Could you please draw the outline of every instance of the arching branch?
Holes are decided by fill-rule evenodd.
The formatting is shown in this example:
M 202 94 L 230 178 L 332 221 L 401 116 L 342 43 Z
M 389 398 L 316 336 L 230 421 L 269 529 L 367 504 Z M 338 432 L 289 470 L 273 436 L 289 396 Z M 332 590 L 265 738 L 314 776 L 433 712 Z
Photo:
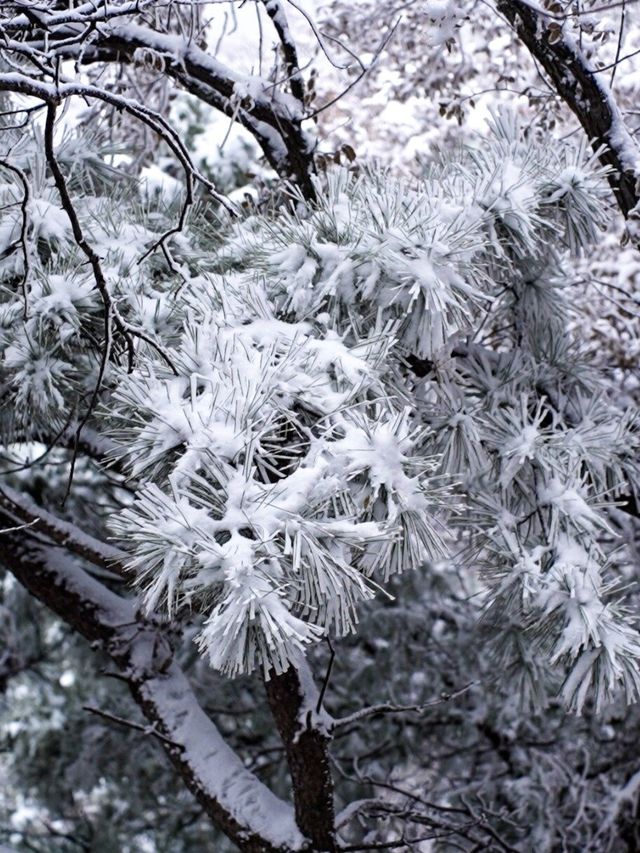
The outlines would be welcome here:
M 283 45 L 292 94 L 280 91 L 272 83 L 260 77 L 240 74 L 214 58 L 191 39 L 172 33 L 160 31 L 139 23 L 140 18 L 127 3 L 124 12 L 116 4 L 90 12 L 86 9 L 70 11 L 38 11 L 37 15 L 0 16 L 0 47 L 14 58 L 21 55 L 34 69 L 33 77 L 41 82 L 57 81 L 60 60 L 71 59 L 81 64 L 98 63 L 136 64 L 144 54 L 155 56 L 158 72 L 165 74 L 194 96 L 236 120 L 251 132 L 261 147 L 269 163 L 282 178 L 295 182 L 309 198 L 313 196 L 313 138 L 301 126 L 305 118 L 302 98 L 304 91 L 294 44 L 284 17 L 271 3 L 267 7 Z

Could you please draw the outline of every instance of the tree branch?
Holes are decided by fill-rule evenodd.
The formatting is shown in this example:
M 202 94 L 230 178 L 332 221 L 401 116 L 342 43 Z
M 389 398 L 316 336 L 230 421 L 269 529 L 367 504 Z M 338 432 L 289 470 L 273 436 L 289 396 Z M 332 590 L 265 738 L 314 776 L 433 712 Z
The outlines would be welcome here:
M 608 179 L 624 219 L 637 217 L 640 198 L 638 184 L 640 177 L 640 158 L 637 146 L 625 127 L 623 119 L 610 89 L 602 77 L 592 68 L 576 42 L 545 14 L 523 0 L 497 0 L 496 8 L 509 22 L 532 55 L 549 77 L 555 89 L 579 120 L 602 164 L 613 167 Z
M 246 127 L 257 140 L 270 164 L 282 178 L 295 182 L 309 199 L 315 196 L 311 176 L 314 170 L 312 137 L 300 126 L 305 118 L 303 104 L 304 89 L 294 44 L 281 9 L 271 0 L 266 5 L 283 45 L 292 94 L 278 92 L 268 81 L 258 77 L 239 74 L 210 55 L 191 40 L 173 33 L 159 32 L 136 22 L 139 17 L 131 10 L 129 21 L 100 9 L 98 21 L 74 12 L 62 14 L 39 12 L 36 20 L 19 15 L 0 22 L 0 32 L 6 49 L 37 61 L 54 80 L 56 63 L 63 59 L 72 59 L 79 63 L 136 63 L 145 51 L 160 59 L 160 70 L 197 98 L 223 112 Z
M 267 13 L 272 21 L 280 40 L 285 61 L 287 74 L 292 94 L 300 104 L 302 109 L 304 106 L 305 90 L 303 78 L 300 69 L 296 45 L 291 33 L 283 6 L 280 0 L 262 0 Z
M 68 556 L 46 546 L 30 529 L 9 530 L 17 519 L 3 504 L 0 511 L 2 561 L 25 588 L 89 641 L 96 644 L 109 654 L 128 683 L 134 698 L 161 741 L 163 749 L 183 781 L 212 820 L 240 849 L 249 853 L 286 853 L 304 848 L 304 839 L 296 825 L 291 807 L 276 797 L 243 763 L 224 741 L 217 728 L 201 708 L 186 677 L 173 658 L 173 650 L 154 622 L 140 618 L 131 602 L 113 593 L 77 566 Z
M 473 686 L 474 682 L 470 683 L 459 689 L 451 693 L 443 693 L 438 697 L 421 704 L 403 705 L 399 705 L 388 702 L 366 707 L 344 717 L 335 719 L 332 724 L 332 731 L 360 721 L 369 717 L 387 713 L 393 713 L 391 714 L 412 712 L 420 714 L 432 707 L 446 703 L 465 693 Z
M 88 535 L 72 524 L 55 516 L 36 504 L 28 497 L 4 485 L 0 490 L 0 508 L 17 518 L 22 526 L 27 526 L 35 533 L 40 533 L 61 547 L 81 558 L 102 569 L 126 577 L 126 570 L 124 566 L 124 554 L 119 550 Z
M 328 749 L 330 738 L 327 728 L 314 712 L 317 702 L 317 693 L 306 661 L 301 661 L 298 667 L 292 666 L 280 676 L 272 672 L 265 682 L 266 695 L 275 721 L 284 744 L 292 779 L 296 819 L 301 830 L 312 842 L 312 850 L 334 853 L 337 849 L 333 795 L 334 786 Z

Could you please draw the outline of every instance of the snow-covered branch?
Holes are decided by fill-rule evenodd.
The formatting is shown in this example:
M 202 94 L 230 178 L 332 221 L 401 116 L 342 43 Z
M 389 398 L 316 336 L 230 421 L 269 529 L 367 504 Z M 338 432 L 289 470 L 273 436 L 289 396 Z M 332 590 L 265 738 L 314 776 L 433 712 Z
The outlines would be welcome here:
M 296 44 L 291 32 L 281 0 L 263 0 L 266 11 L 273 23 L 281 43 L 283 53 L 292 94 L 300 103 L 304 108 L 305 88 L 298 57 Z
M 136 64 L 143 54 L 156 56 L 158 69 L 193 95 L 241 123 L 254 135 L 270 164 L 282 178 L 293 180 L 309 194 L 313 191 L 309 176 L 313 171 L 313 139 L 301 126 L 304 116 L 304 89 L 295 46 L 281 6 L 271 1 L 265 5 L 282 42 L 291 94 L 281 91 L 271 82 L 258 76 L 240 74 L 215 58 L 197 44 L 194 39 L 139 23 L 141 16 L 128 4 L 101 9 L 94 15 L 41 10 L 34 14 L 0 17 L 0 29 L 4 50 L 14 60 L 20 56 L 35 66 L 33 77 L 40 80 L 48 78 L 57 85 L 59 81 L 59 62 L 64 59 L 73 59 L 77 64 L 98 63 Z
M 186 677 L 174 660 L 171 646 L 153 623 L 139 618 L 133 603 L 113 593 L 84 571 L 62 552 L 52 548 L 37 532 L 25 529 L 12 529 L 22 518 L 7 508 L 8 497 L 0 509 L 0 524 L 2 543 L 2 562 L 28 590 L 74 629 L 109 653 L 127 682 L 138 705 L 159 735 L 166 753 L 186 785 L 206 812 L 227 835 L 244 850 L 271 853 L 303 849 L 304 838 L 296 825 L 292 808 L 279 799 L 250 772 L 225 742 L 216 727 L 201 708 Z M 48 524 L 43 532 L 48 533 L 52 525 Z
M 41 534 L 62 548 L 104 570 L 124 575 L 125 571 L 123 564 L 124 554 L 117 549 L 96 539 L 69 522 L 57 517 L 36 504 L 26 495 L 4 485 L 0 489 L 0 507 L 18 518 L 23 525 L 27 525 L 36 533 Z
M 620 209 L 626 219 L 638 217 L 640 169 L 640 150 L 627 129 L 615 99 L 602 74 L 593 67 L 571 35 L 536 4 L 522 0 L 498 0 L 496 7 L 508 20 L 533 57 L 543 68 L 557 92 L 577 117 L 602 164 L 611 168 L 608 178 Z

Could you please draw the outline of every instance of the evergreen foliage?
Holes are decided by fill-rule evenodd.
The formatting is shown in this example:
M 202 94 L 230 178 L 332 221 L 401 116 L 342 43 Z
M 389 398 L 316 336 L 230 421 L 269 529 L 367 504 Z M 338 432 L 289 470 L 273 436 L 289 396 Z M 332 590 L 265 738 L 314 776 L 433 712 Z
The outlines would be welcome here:
M 141 631 L 160 626 L 207 709 L 247 768 L 287 798 L 287 775 L 271 757 L 284 752 L 261 706 L 260 684 L 312 665 L 328 675 L 321 696 L 300 687 L 299 730 L 334 739 L 339 814 L 336 826 L 345 844 L 390 843 L 407 829 L 404 808 L 437 839 L 456 837 L 466 849 L 555 850 L 560 835 L 566 850 L 633 849 L 635 831 L 626 809 L 640 783 L 623 758 L 606 768 L 608 746 L 620 754 L 638 722 L 640 640 L 628 585 L 635 572 L 633 542 L 619 535 L 618 514 L 640 488 L 638 414 L 582 340 L 579 265 L 608 226 L 609 168 L 583 145 L 521 128 L 513 111 L 495 110 L 488 133 L 433 157 L 421 178 L 400 177 L 376 164 L 331 165 L 310 177 L 310 187 L 286 182 L 241 205 L 226 202 L 196 168 L 185 180 L 122 157 L 101 129 L 51 135 L 37 114 L 17 128 L 5 121 L 0 191 L 0 428 L 3 501 L 27 498 L 8 533 L 34 526 L 35 546 L 63 553 L 72 569 L 83 567 L 108 590 L 139 595 Z M 11 755 L 0 762 L 0 812 L 19 808 L 21 820 L 0 828 L 17 850 L 196 851 L 209 842 L 209 825 L 150 747 L 154 737 L 172 745 L 172 733 L 141 722 L 124 687 L 106 688 L 83 644 L 4 572 L 0 591 L 0 688 L 0 733 Z M 203 160 L 203 172 L 240 180 L 264 168 L 241 160 L 229 166 Z M 383 715 L 392 710 L 427 713 L 427 722 L 398 723 Z M 388 707 L 352 711 L 381 686 Z M 86 705 L 123 729 L 86 725 Z M 298 825 L 283 835 L 281 851 L 300 850 Z M 460 750 L 440 750 L 438 727 Z M 125 752 L 136 766 L 118 779 Z M 159 163 L 176 153 L 166 139 Z M 40 682 L 20 673 L 39 666 Z M 590 777 L 589 759 L 605 769 Z M 447 5 L 440 26 L 453 26 Z M 191 145 L 202 127 L 185 131 Z

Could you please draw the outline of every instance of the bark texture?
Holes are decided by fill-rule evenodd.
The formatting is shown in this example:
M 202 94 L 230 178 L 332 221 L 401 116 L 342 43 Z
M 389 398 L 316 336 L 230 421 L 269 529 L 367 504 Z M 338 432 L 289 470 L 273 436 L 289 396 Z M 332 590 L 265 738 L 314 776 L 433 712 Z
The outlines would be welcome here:
M 603 79 L 591 66 L 574 41 L 560 32 L 554 18 L 520 0 L 497 0 L 497 9 L 509 22 L 532 56 L 544 70 L 558 94 L 575 114 L 603 165 L 613 167 L 608 179 L 614 193 L 618 206 L 624 217 L 628 219 L 640 201 L 638 182 L 638 150 L 624 125 L 622 117 L 610 90 Z
M 294 803 L 297 823 L 304 835 L 312 841 L 312 850 L 333 853 L 337 851 L 333 794 L 334 787 L 328 751 L 329 735 L 313 722 L 313 710 L 307 708 L 305 693 L 298 671 L 291 665 L 288 670 L 279 676 L 274 674 L 264 683 L 271 711 L 284 744 L 293 784 Z

